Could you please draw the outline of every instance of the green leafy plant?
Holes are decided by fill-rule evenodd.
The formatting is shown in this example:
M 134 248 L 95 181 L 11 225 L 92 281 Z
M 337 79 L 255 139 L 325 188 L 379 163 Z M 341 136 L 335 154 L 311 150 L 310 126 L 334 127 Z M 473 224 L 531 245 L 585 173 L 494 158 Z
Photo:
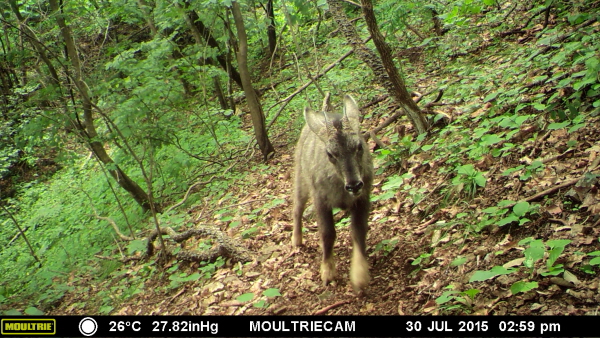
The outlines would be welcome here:
M 266 298 L 259 299 L 251 305 L 255 307 L 260 308 L 266 308 L 270 305 L 267 299 L 281 296 L 279 289 L 275 288 L 270 288 L 262 291 L 262 296 Z M 251 301 L 255 298 L 255 293 L 245 293 L 235 298 L 236 300 L 243 303 Z
M 526 165 L 520 165 L 516 167 L 505 170 L 501 175 L 508 176 L 515 172 L 523 170 L 523 173 L 519 176 L 520 180 L 525 181 L 529 179 L 533 174 L 541 172 L 544 168 L 543 162 L 539 161 L 533 161 L 530 165 L 524 166 Z
M 456 170 L 457 175 L 453 178 L 452 183 L 457 191 L 461 191 L 464 189 L 470 196 L 474 195 L 478 187 L 485 187 L 487 181 L 483 174 L 474 168 L 473 164 L 467 164 L 465 165 L 459 166 Z
M 594 267 L 596 267 L 600 266 L 600 251 L 595 251 L 588 253 L 586 256 L 592 257 L 588 263 L 581 266 L 580 269 L 585 272 L 589 274 L 596 274 L 595 270 L 594 272 Z
M 539 205 L 532 205 L 528 202 L 524 201 L 516 203 L 513 207 L 512 211 L 509 215 L 499 220 L 497 223 L 498 226 L 503 226 L 514 222 L 518 222 L 518 225 L 524 225 L 531 220 L 525 217 L 529 213 L 535 212 L 539 209 Z
M 422 266 L 428 264 L 429 262 L 429 258 L 433 255 L 430 253 L 424 253 L 420 255 L 410 263 L 414 266 L 419 266 L 419 268 L 422 268 Z
M 405 180 L 414 177 L 414 175 L 410 173 L 406 173 L 402 175 L 396 175 L 390 176 L 387 180 L 383 185 L 381 189 L 383 193 L 376 195 L 371 196 L 371 201 L 376 201 L 387 200 L 393 198 L 396 194 L 399 188 L 403 185 Z
M 461 291 L 453 290 L 455 287 L 451 285 L 446 287 L 446 288 L 451 290 L 443 292 L 441 296 L 440 296 L 435 300 L 438 305 L 440 305 L 443 310 L 448 311 L 460 309 L 466 312 L 471 312 L 474 300 L 476 295 L 481 292 L 479 289 L 470 289 L 465 291 Z
M 498 276 L 503 275 L 510 274 L 518 270 L 516 269 L 509 269 L 499 266 L 495 266 L 490 270 L 481 270 L 475 271 L 469 280 L 470 283 L 475 282 L 483 281 L 494 278 Z
M 396 247 L 398 243 L 398 239 L 385 239 L 376 244 L 374 251 L 377 252 L 382 251 L 384 256 L 388 256 Z
M 211 263 L 209 262 L 202 262 L 199 264 L 203 265 L 198 268 L 202 273 L 202 277 L 205 279 L 210 279 L 215 271 L 219 268 L 225 265 L 225 259 L 221 256 Z

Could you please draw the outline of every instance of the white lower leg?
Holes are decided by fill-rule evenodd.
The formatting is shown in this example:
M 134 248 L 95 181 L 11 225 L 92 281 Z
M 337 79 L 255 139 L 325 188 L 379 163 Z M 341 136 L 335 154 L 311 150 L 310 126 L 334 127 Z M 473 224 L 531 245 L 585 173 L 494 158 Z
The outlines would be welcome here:
M 355 247 L 353 250 L 353 254 L 350 271 L 350 277 L 351 283 L 355 291 L 358 292 L 368 285 L 370 281 L 369 270 L 368 263 L 363 254 Z
M 327 285 L 327 284 L 335 279 L 336 271 L 335 263 L 332 255 L 329 259 L 325 260 L 321 263 L 321 276 L 323 283 L 323 285 Z
M 292 238 L 292 244 L 294 247 L 298 247 L 302 245 L 302 232 L 301 228 L 297 228 L 295 227 L 293 231 Z

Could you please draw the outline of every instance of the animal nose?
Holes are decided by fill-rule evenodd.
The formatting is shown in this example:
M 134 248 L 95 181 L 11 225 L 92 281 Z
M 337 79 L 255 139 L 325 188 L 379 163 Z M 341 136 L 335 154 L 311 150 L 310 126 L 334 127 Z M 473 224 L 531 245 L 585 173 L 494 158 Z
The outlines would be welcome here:
M 345 188 L 347 191 L 355 194 L 360 191 L 364 184 L 362 181 L 357 181 L 359 182 L 352 182 L 350 183 L 345 185 Z

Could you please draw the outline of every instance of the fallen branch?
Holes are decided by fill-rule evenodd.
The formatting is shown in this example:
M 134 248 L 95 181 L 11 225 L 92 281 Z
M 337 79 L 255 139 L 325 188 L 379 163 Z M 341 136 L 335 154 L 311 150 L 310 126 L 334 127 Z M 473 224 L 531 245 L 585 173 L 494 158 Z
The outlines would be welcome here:
M 346 301 L 341 301 L 328 306 L 314 312 L 313 315 L 321 315 L 327 312 L 332 309 L 351 302 L 350 300 L 344 300 Z
M 582 178 L 580 177 L 578 178 L 572 179 L 564 182 L 556 186 L 554 186 L 539 193 L 516 202 L 508 205 L 507 204 L 506 208 L 511 208 L 518 203 L 525 202 L 530 202 L 545 196 L 553 193 L 563 188 L 567 187 L 576 183 Z M 597 168 L 600 163 L 600 157 L 597 157 L 586 171 L 587 172 L 591 172 Z M 562 155 L 566 154 L 568 151 L 562 154 Z M 598 174 L 597 172 L 593 174 Z
M 431 219 L 418 226 L 414 234 L 419 235 L 423 234 L 424 233 L 428 226 L 438 221 L 438 218 L 435 214 Z
M 586 21 L 575 27 L 569 32 L 561 35 L 552 41 L 544 48 L 538 51 L 532 55 L 526 60 L 531 61 L 540 54 L 544 54 L 553 48 L 557 48 L 555 46 L 556 43 L 560 43 L 570 37 L 576 32 L 580 29 L 588 26 L 596 22 L 598 20 L 597 16 L 592 18 Z
M 374 135 L 392 123 L 396 121 L 399 117 L 404 115 L 404 112 L 401 110 L 397 110 L 394 114 L 389 117 L 380 125 L 369 132 L 364 132 L 363 136 L 367 141 L 370 137 L 372 132 Z
M 251 203 L 263 201 L 268 201 L 268 199 L 254 199 L 256 200 L 251 200 L 239 203 L 228 205 L 223 207 L 219 207 L 211 210 L 211 212 L 217 210 L 227 209 L 230 208 L 240 206 Z
M 374 99 L 370 102 L 361 107 L 360 108 L 361 111 L 382 101 L 383 101 L 389 97 L 389 95 L 387 94 L 383 94 Z
M 436 106 L 439 106 L 454 105 L 450 103 L 438 102 L 430 102 L 424 105 L 424 109 L 425 109 Z
M 230 258 L 235 262 L 247 262 L 252 260 L 251 254 L 245 247 L 238 245 L 228 236 L 216 227 L 207 225 L 202 225 L 196 228 L 188 230 L 180 234 L 169 227 L 161 227 L 161 235 L 169 235 L 171 239 L 178 243 L 182 242 L 193 236 L 209 236 L 216 240 L 217 247 L 203 252 L 194 252 L 186 250 L 179 251 L 175 256 L 178 259 L 188 261 L 204 261 L 213 262 L 220 256 Z M 154 252 L 154 247 L 153 242 L 159 236 L 155 229 L 148 237 L 146 255 L 151 256 Z
M 381 142 L 373 131 L 370 131 L 369 134 L 371 139 L 375 142 L 378 147 L 373 150 L 380 149 L 386 149 L 387 147 Z
M 569 153 L 574 151 L 576 149 L 571 148 L 560 154 L 548 157 L 541 159 L 541 162 L 545 164 L 549 162 L 552 162 L 568 154 Z
M 96 218 L 102 220 L 107 221 L 113 228 L 115 232 L 119 237 L 121 239 L 127 241 L 131 241 L 135 239 L 135 238 L 122 234 L 115 221 L 108 217 L 99 216 L 95 208 L 93 208 L 94 213 Z
M 506 208 L 510 208 L 517 204 L 517 203 L 524 202 L 530 202 L 542 197 L 549 195 L 563 188 L 567 187 L 576 183 L 581 178 L 575 178 L 577 179 L 572 179 L 564 182 L 558 185 L 552 187 L 532 196 L 526 198 L 514 203 L 507 205 Z
M 165 214 L 182 205 L 188 199 L 189 195 L 193 188 L 199 185 L 206 185 L 212 182 L 215 177 L 217 177 L 217 175 L 213 175 L 209 180 L 200 182 L 197 182 L 191 185 L 188 189 L 183 199 L 179 202 L 173 205 L 166 210 Z M 239 161 L 236 161 L 223 171 L 222 174 L 226 173 L 234 167 Z
M 6 246 L 9 246 L 16 240 L 20 237 L 22 233 L 19 231 L 9 242 Z M 23 233 L 27 231 L 29 228 L 29 226 L 27 226 L 23 229 Z
M 549 218 L 547 219 L 550 223 L 551 222 L 559 223 L 565 226 L 568 226 L 567 222 L 561 219 L 555 218 Z
M 182 205 L 188 199 L 189 195 L 193 188 L 200 185 L 206 185 L 212 182 L 215 177 L 217 177 L 216 175 L 212 176 L 209 180 L 200 182 L 197 182 L 191 185 L 188 189 L 182 200 L 168 208 L 165 212 L 167 214 L 174 209 Z

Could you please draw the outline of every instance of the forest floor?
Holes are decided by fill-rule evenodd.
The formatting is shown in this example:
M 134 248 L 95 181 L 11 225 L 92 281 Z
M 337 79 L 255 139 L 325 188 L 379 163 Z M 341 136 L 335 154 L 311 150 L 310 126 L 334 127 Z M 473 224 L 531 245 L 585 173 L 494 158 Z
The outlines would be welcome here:
M 590 117 L 586 126 L 569 135 L 562 129 L 548 131 L 536 139 L 523 141 L 522 158 L 511 157 L 496 161 L 490 154 L 476 166 L 487 173 L 487 186 L 472 199 L 459 198 L 448 204 L 438 188 L 449 180 L 435 168 L 435 161 L 423 166 L 420 156 L 409 156 L 398 170 L 411 172 L 414 176 L 410 184 L 426 189 L 425 199 L 414 205 L 401 189 L 393 199 L 374 202 L 368 236 L 368 253 L 372 280 L 365 293 L 358 297 L 352 290 L 348 278 L 351 244 L 348 225 L 339 226 L 335 249 L 338 277 L 335 285 L 323 286 L 320 279 L 320 253 L 318 232 L 314 219 L 305 220 L 304 246 L 298 251 L 291 248 L 291 205 L 293 146 L 285 139 L 274 139 L 278 154 L 268 164 L 271 170 L 249 172 L 243 184 L 230 186 L 229 193 L 240 201 L 235 207 L 240 226 L 231 229 L 230 222 L 215 221 L 217 226 L 253 253 L 255 260 L 245 265 L 227 263 L 215 271 L 210 279 L 184 284 L 165 293 L 170 282 L 169 278 L 156 278 L 146 281 L 145 290 L 111 312 L 122 315 L 243 315 L 270 314 L 298 315 L 321 314 L 336 315 L 495 314 L 532 315 L 597 314 L 599 298 L 597 277 L 576 268 L 583 256 L 578 253 L 597 250 L 600 231 L 596 221 L 600 197 L 595 186 L 589 191 L 579 190 L 585 205 L 574 207 L 565 194 L 599 158 L 600 120 Z M 568 277 L 539 275 L 536 271 L 507 274 L 481 282 L 468 283 L 475 270 L 489 270 L 494 266 L 520 266 L 525 248 L 518 243 L 527 236 L 545 240 L 567 239 L 572 241 L 557 262 L 572 272 Z M 477 235 L 467 231 L 468 225 L 456 217 L 460 210 L 479 210 L 494 206 L 501 199 L 520 200 L 537 194 L 542 201 L 540 212 L 524 225 L 488 226 Z M 545 161 L 544 169 L 527 182 L 519 180 L 518 175 L 506 176 L 501 172 L 524 161 L 533 153 Z M 274 207 L 260 211 L 266 224 L 246 240 L 240 235 L 252 225 L 245 215 L 252 213 L 257 204 L 265 204 L 266 196 L 285 200 Z M 50 314 L 82 314 L 88 311 L 70 305 L 86 301 L 82 297 L 88 293 L 68 293 Z M 442 306 L 435 301 L 450 285 L 457 292 L 473 289 L 481 291 L 471 298 L 465 294 Z M 510 291 L 511 284 L 528 278 L 539 283 L 538 288 L 514 295 Z M 189 210 L 191 218 L 207 223 L 216 219 L 203 205 Z M 393 170 L 375 178 L 374 195 L 381 193 L 382 184 Z M 263 297 L 261 292 L 272 287 L 278 289 L 282 297 Z M 237 297 L 250 291 L 256 295 L 252 302 L 240 302 Z M 125 276 L 140 269 L 143 265 L 124 265 Z M 114 281 L 109 280 L 95 286 L 94 290 L 110 288 Z M 199 264 L 180 264 L 180 269 L 194 271 Z M 567 149 L 566 141 L 577 138 L 578 146 Z M 573 182 L 559 190 L 546 190 L 566 182 Z M 184 247 L 198 246 L 190 239 Z M 458 258 L 463 260 L 463 264 L 450 264 Z M 336 215 L 337 222 L 345 215 L 341 212 Z M 264 300 L 260 308 L 255 305 L 258 300 Z M 410 264 L 419 259 L 420 264 Z M 221 204 L 229 204 L 226 198 Z

